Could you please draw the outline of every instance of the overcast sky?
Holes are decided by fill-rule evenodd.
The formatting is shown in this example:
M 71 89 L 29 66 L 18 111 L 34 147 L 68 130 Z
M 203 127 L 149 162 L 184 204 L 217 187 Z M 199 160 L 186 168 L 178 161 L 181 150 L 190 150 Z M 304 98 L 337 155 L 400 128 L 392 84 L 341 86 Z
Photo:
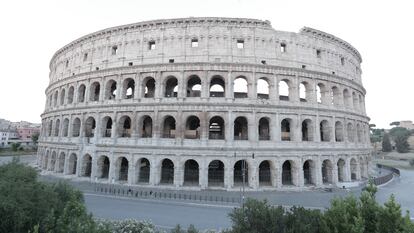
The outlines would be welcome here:
M 136 0 L 72 0 L 68 1 L 50 0 L 39 0 L 11 1 L 1 0 L 0 5 L 0 47 L 0 81 L 0 118 L 16 121 L 24 120 L 34 122 L 41 122 L 40 115 L 44 110 L 45 102 L 44 91 L 48 84 L 49 62 L 55 51 L 73 40 L 89 33 L 109 27 L 154 19 L 210 16 L 215 17 L 231 17 L 254 18 L 270 21 L 274 29 L 297 32 L 304 26 L 315 28 L 337 36 L 352 44 L 362 55 L 363 84 L 367 90 L 366 101 L 367 114 L 378 127 L 389 127 L 389 122 L 401 120 L 414 120 L 414 76 L 412 70 L 414 63 L 414 2 L 409 0 L 389 1 L 335 0 L 291 0 L 287 1 L 269 0 L 169 0 L 165 1 L 155 0 L 140 1 Z

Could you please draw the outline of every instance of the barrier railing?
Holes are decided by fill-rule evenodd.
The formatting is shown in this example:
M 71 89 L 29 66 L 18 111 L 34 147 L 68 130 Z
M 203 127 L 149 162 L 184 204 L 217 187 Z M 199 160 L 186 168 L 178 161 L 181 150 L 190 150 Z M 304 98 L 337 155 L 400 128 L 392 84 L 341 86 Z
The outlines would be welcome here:
M 373 183 L 378 186 L 386 183 L 390 181 L 394 176 L 395 175 L 400 176 L 400 170 L 393 167 L 388 166 L 380 164 L 377 164 L 377 167 L 381 169 L 384 169 L 390 171 L 390 173 L 384 176 L 378 177 L 372 179 Z
M 94 192 L 99 193 L 110 195 L 130 197 L 135 198 L 158 199 L 181 200 L 199 202 L 207 202 L 228 203 L 232 203 L 237 204 L 241 203 L 241 198 L 228 196 L 228 197 L 213 195 L 193 193 L 189 193 L 166 190 L 154 190 L 142 189 L 134 187 L 123 187 L 114 185 L 106 184 L 102 184 L 94 183 Z

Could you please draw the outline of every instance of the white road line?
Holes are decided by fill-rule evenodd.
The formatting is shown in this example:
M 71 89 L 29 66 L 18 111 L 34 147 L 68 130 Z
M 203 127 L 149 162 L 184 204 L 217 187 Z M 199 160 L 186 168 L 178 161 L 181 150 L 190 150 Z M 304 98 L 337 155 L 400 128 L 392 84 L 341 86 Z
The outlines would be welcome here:
M 211 207 L 233 209 L 234 207 L 238 207 L 240 205 L 223 205 L 201 203 L 187 202 L 181 202 L 169 200 L 163 200 L 149 199 L 135 198 L 118 196 L 106 195 L 90 193 L 85 192 L 84 195 L 89 196 L 94 196 L 110 198 L 116 199 L 131 200 L 137 200 L 147 202 L 153 202 L 167 204 L 187 205 L 192 206 Z

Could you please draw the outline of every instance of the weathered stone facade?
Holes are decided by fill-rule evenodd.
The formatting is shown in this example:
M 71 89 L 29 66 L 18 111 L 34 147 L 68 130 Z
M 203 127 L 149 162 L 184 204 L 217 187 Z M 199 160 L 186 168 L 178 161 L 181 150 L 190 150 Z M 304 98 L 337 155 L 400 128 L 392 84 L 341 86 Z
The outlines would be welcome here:
M 237 189 L 242 183 L 244 165 L 246 185 L 252 190 L 273 189 L 305 189 L 367 178 L 370 150 L 368 119 L 365 112 L 365 90 L 362 85 L 360 64 L 362 60 L 358 51 L 346 42 L 332 35 L 310 28 L 303 28 L 299 33 L 275 31 L 269 22 L 251 19 L 215 18 L 187 18 L 185 19 L 159 20 L 114 27 L 93 33 L 76 40 L 56 52 L 50 63 L 50 84 L 46 90 L 47 99 L 45 111 L 42 115 L 42 131 L 39 146 L 38 163 L 41 168 L 68 175 L 86 177 L 99 182 L 119 182 L 129 184 L 181 189 Z

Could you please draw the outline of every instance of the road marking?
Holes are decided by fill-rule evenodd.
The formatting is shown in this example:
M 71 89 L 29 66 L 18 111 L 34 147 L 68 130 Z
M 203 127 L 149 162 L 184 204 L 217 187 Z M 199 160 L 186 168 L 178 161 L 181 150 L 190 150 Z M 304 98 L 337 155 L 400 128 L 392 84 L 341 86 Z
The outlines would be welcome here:
M 240 205 L 229 205 L 221 204 L 223 205 L 211 204 L 203 203 L 185 202 L 181 202 L 169 200 L 161 200 L 151 199 L 135 198 L 118 196 L 106 195 L 90 193 L 84 192 L 84 195 L 89 196 L 94 196 L 110 198 L 117 199 L 132 200 L 136 201 L 153 202 L 167 204 L 187 205 L 192 206 L 208 207 L 221 208 L 232 209 L 239 206 Z

